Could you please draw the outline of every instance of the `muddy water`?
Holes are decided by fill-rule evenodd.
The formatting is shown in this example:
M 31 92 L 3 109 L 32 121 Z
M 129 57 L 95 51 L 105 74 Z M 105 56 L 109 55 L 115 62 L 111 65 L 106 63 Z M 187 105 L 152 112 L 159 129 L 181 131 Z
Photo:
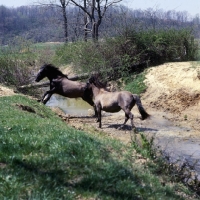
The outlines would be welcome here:
M 136 115 L 135 120 L 135 124 L 138 130 L 143 132 L 148 136 L 154 136 L 155 138 L 154 142 L 156 146 L 158 146 L 170 156 L 171 160 L 175 160 L 179 159 L 182 161 L 188 161 L 192 166 L 196 162 L 195 166 L 195 170 L 198 174 L 199 181 L 200 179 L 200 137 L 195 137 L 193 131 L 190 127 L 183 127 L 177 126 L 166 118 L 167 113 L 150 110 L 151 116 L 149 120 L 140 121 Z M 81 99 L 71 99 L 67 98 L 57 95 L 53 95 L 49 101 L 47 102 L 47 106 L 58 107 L 66 113 L 71 115 L 86 116 L 88 115 L 88 110 L 93 108 Z M 119 115 L 124 115 L 124 113 L 120 111 Z M 113 114 L 115 115 L 118 113 Z
M 59 107 L 64 113 L 74 115 L 88 115 L 88 109 L 92 109 L 92 107 L 87 103 L 80 98 L 76 99 L 72 99 L 64 97 L 63 97 L 59 95 L 54 94 L 51 98 L 47 103 L 46 105 L 52 107 Z

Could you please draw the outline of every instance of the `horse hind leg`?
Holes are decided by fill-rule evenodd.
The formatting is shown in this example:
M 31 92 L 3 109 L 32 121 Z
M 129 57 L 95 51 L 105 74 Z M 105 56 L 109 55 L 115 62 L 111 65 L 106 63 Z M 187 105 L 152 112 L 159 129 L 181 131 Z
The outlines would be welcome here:
M 120 128 L 120 129 L 126 124 L 129 119 L 130 119 L 132 128 L 136 128 L 135 127 L 133 123 L 133 114 L 129 111 L 131 110 L 127 110 L 126 112 L 125 110 L 125 120 L 121 127 Z
M 134 133 L 137 133 L 136 127 L 134 125 L 133 121 L 133 117 L 134 117 L 132 113 L 130 111 L 129 116 L 131 123 L 132 131 L 133 129 Z
M 129 118 L 129 114 L 128 116 L 125 112 L 125 120 L 122 126 L 124 126 L 127 122 Z

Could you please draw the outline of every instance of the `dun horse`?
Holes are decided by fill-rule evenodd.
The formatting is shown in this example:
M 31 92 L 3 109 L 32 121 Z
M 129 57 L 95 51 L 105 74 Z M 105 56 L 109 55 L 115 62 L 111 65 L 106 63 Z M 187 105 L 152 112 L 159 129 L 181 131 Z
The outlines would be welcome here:
M 46 77 L 49 79 L 50 83 L 50 90 L 46 91 L 43 96 L 41 101 L 45 104 L 51 97 L 54 93 L 67 97 L 72 98 L 77 98 L 81 97 L 81 98 L 92 106 L 94 106 L 94 103 L 92 99 L 92 90 L 87 87 L 87 83 L 72 81 L 68 79 L 67 75 L 65 75 L 56 67 L 51 64 L 44 64 L 40 69 L 36 77 L 35 81 L 38 82 L 44 78 Z
M 135 127 L 133 123 L 133 115 L 131 112 L 131 110 L 135 104 L 136 104 L 141 115 L 141 119 L 144 120 L 150 116 L 145 110 L 142 105 L 141 101 L 138 95 L 130 93 L 131 92 L 126 91 L 114 92 L 110 92 L 105 89 L 105 84 L 103 84 L 94 76 L 92 76 L 89 80 L 89 85 L 92 89 L 94 99 L 94 103 L 96 108 L 98 118 L 97 122 L 99 122 L 99 128 L 103 127 L 102 126 L 101 119 L 101 112 L 102 110 L 108 112 L 118 112 L 122 109 L 125 113 L 125 120 L 123 124 L 120 128 L 124 126 L 128 120 L 129 118 L 131 121 L 131 125 L 135 130 Z

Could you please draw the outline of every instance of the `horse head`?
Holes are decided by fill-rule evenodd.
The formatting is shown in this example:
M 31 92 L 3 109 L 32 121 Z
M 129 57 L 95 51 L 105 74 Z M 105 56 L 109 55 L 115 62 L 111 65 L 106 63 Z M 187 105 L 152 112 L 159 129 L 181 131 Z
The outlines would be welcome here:
M 38 82 L 44 78 L 46 77 L 46 68 L 47 64 L 46 64 L 42 66 L 38 72 L 37 76 L 36 77 L 35 81 Z
M 46 77 L 50 80 L 51 80 L 58 77 L 58 76 L 62 76 L 63 77 L 68 78 L 66 74 L 65 76 L 58 68 L 51 64 L 44 64 L 40 69 L 36 77 L 35 81 L 38 82 L 44 78 Z

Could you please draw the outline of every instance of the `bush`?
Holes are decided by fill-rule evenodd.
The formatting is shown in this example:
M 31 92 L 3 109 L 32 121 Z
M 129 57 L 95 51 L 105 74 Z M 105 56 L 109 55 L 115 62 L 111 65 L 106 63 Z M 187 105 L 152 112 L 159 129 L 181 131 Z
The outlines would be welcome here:
M 0 83 L 2 83 L 9 86 L 15 86 L 17 87 L 21 85 L 26 84 L 29 82 L 30 76 L 30 68 L 27 66 L 30 66 L 31 62 L 30 47 L 31 43 L 21 38 L 16 38 L 16 40 L 13 40 L 9 45 L 5 46 L 3 46 L 0 50 L 0 75 L 1 73 L 0 79 Z
M 15 86 L 17 87 L 24 84 L 29 84 L 30 72 L 29 68 L 26 67 L 25 63 L 21 62 L 18 60 L 12 59 L 11 57 L 3 55 L 4 56 L 0 56 L 0 72 L 1 74 L 0 79 L 0 83 L 2 83 L 9 86 Z
M 159 30 L 157 31 L 151 30 L 147 32 L 141 31 L 142 32 L 137 32 L 133 31 L 128 34 L 127 37 L 132 44 L 136 45 L 138 52 L 141 52 L 142 54 L 140 58 L 143 60 L 147 60 L 152 64 L 159 64 L 164 62 L 180 60 L 178 61 L 184 61 L 195 60 L 197 57 L 198 50 L 198 46 L 195 42 L 194 38 L 191 31 L 183 29 L 184 30 L 176 30 L 172 29 L 170 30 Z
M 36 64 L 36 60 L 40 60 L 39 59 L 34 51 L 33 47 L 31 42 L 23 39 L 24 38 L 17 37 L 15 40 L 11 41 L 9 45 L 1 47 L 0 52 L 0 83 L 2 83 L 8 86 L 14 86 L 17 88 L 22 85 L 24 85 L 28 84 L 32 81 L 33 77 L 32 78 L 33 74 L 32 71 L 34 67 Z
M 147 87 L 144 82 L 145 78 L 145 72 L 144 72 L 137 74 L 126 78 L 124 79 L 125 85 L 124 90 L 130 91 L 131 93 L 139 95 L 144 92 L 145 92 L 145 91 Z
M 187 30 L 150 30 L 146 31 L 127 31 L 122 36 L 114 38 L 108 38 L 97 43 L 89 42 L 85 43 L 85 42 L 70 43 L 63 46 L 56 53 L 56 61 L 60 63 L 73 63 L 74 69 L 79 73 L 95 71 L 105 75 L 109 79 L 116 79 L 120 77 L 127 77 L 130 73 L 135 72 L 137 73 L 142 71 L 150 65 L 155 65 L 171 61 L 181 61 L 194 60 L 197 58 L 198 50 L 198 46 L 193 37 L 191 31 Z

